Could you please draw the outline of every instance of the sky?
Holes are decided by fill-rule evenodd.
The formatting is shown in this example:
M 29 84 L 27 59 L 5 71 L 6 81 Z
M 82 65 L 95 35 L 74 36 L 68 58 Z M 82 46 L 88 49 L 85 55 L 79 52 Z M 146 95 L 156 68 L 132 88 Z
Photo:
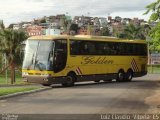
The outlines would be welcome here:
M 80 15 L 89 16 L 106 17 L 109 15 L 115 17 L 115 16 L 119 16 L 123 18 L 125 17 L 130 18 L 138 17 L 143 19 L 148 20 L 149 16 L 150 15 L 143 15 L 143 14 L 146 10 L 146 6 L 151 3 L 157 1 L 155 0 L 0 0 L 0 19 L 4 21 L 4 23 L 6 26 L 12 23 L 16 23 L 24 21 L 31 21 L 35 18 L 40 18 L 44 16 L 47 16 L 61 14 L 67 14 L 71 16 L 82 16 Z

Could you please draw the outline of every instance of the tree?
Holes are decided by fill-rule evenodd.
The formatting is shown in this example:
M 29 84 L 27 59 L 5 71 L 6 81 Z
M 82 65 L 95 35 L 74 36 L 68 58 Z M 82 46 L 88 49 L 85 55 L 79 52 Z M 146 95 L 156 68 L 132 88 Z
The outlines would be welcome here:
M 9 29 L 13 29 L 14 24 L 10 24 L 8 27 Z
M 160 0 L 157 0 L 157 1 L 150 4 L 146 6 L 147 10 L 144 14 L 147 14 L 151 12 L 151 16 L 150 17 L 149 22 L 156 22 L 157 24 L 156 26 L 152 27 L 149 35 L 151 37 L 150 48 L 152 51 L 160 51 Z
M 160 51 L 160 24 L 159 22 L 156 26 L 151 29 L 150 34 L 151 39 L 150 44 L 150 50 L 153 51 Z
M 46 23 L 46 19 L 44 18 L 43 17 L 40 21 L 40 23 Z
M 19 58 L 21 47 L 22 42 L 27 39 L 27 36 L 25 32 L 11 29 L 4 28 L 6 29 L 1 30 L 0 33 L 0 51 L 1 53 L 6 55 L 8 63 L 8 67 L 10 67 L 11 75 L 11 83 L 12 85 L 15 81 L 15 66 L 18 65 L 19 61 Z
M 119 38 L 125 39 L 126 38 L 126 34 L 124 33 L 118 33 L 115 35 Z
M 0 28 L 2 31 L 5 27 L 2 19 L 0 22 Z
M 78 24 L 71 24 L 70 29 L 69 27 L 69 31 L 73 31 L 77 34 L 79 29 Z
M 143 34 L 143 28 L 140 26 L 136 26 L 132 24 L 127 25 L 124 29 L 124 34 L 126 34 L 122 36 L 124 37 L 125 35 L 125 38 L 130 39 L 145 39 L 145 38 Z
M 100 34 L 102 36 L 109 36 L 110 35 L 108 27 L 103 27 L 102 29 L 101 27 Z
M 68 22 L 65 16 L 61 16 L 60 21 L 60 26 L 63 27 L 64 32 L 67 33 L 67 30 Z
M 149 14 L 147 13 L 152 12 L 151 16 L 150 17 L 149 21 L 158 21 L 159 23 L 160 19 L 160 0 L 157 0 L 157 1 L 150 4 L 146 6 L 147 10 L 144 14 Z

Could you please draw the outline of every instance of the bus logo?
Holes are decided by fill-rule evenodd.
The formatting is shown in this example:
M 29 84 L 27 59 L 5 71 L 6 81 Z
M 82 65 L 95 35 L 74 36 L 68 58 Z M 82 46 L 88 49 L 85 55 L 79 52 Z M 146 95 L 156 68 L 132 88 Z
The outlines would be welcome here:
M 133 58 L 131 62 L 131 66 L 134 72 L 138 72 L 139 70 L 139 69 L 136 62 L 134 58 Z
M 88 56 L 86 57 L 82 57 L 82 62 L 80 63 L 84 65 L 85 64 L 112 64 L 115 62 L 112 60 L 106 58 L 108 57 L 96 57 Z

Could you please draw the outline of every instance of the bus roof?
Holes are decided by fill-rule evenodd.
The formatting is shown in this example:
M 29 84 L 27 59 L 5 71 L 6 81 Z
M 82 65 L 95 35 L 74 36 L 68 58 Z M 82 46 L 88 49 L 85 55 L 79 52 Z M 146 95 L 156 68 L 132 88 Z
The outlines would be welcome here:
M 61 39 L 65 39 L 69 38 L 68 39 L 80 40 L 84 40 L 99 41 L 108 41 L 113 42 L 111 41 L 118 42 L 123 42 L 138 43 L 146 43 L 146 41 L 144 40 L 135 40 L 121 39 L 114 37 L 102 36 L 98 36 L 84 35 L 77 35 L 73 36 L 67 35 L 44 35 L 40 36 L 33 36 L 27 39 L 32 40 L 48 40 Z

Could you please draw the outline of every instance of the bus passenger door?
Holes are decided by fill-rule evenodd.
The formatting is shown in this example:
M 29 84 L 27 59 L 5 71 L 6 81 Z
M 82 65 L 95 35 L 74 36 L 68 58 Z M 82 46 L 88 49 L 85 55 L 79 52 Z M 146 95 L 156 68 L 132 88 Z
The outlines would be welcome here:
M 61 71 L 65 68 L 67 59 L 67 41 L 65 40 L 55 40 L 55 45 L 54 56 L 54 60 L 53 64 L 54 62 L 53 69 L 55 73 L 56 73 Z

